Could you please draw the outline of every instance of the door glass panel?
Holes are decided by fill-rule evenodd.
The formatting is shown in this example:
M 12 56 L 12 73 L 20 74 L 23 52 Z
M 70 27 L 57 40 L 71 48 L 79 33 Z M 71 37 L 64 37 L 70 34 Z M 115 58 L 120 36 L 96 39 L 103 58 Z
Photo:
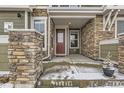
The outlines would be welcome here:
M 58 43 L 63 43 L 63 33 L 58 33 Z
M 74 48 L 78 47 L 78 43 L 79 35 L 77 31 L 73 32 L 71 32 L 70 35 L 70 47 Z
M 70 39 L 73 40 L 78 39 L 78 34 L 77 33 L 75 34 L 71 34 Z
M 71 40 L 71 47 L 78 47 L 78 40 Z

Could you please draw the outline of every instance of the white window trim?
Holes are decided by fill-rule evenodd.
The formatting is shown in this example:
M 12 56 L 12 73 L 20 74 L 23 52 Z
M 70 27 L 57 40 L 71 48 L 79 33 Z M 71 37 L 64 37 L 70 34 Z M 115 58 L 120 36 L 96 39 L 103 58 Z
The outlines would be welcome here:
M 32 17 L 31 22 L 31 28 L 34 29 L 34 20 L 44 20 L 45 24 L 43 25 L 45 25 L 44 29 L 45 31 L 43 35 L 44 35 L 44 46 L 43 51 L 46 51 L 47 49 L 47 17 Z
M 69 37 L 69 45 L 70 49 L 78 49 L 79 47 L 79 30 L 70 30 Z M 74 32 L 76 32 L 78 36 L 77 40 L 78 38 L 78 46 L 76 47 L 71 47 L 71 45 L 70 34 Z
M 13 28 L 13 22 L 4 22 L 4 32 L 9 32 L 9 29 L 6 30 L 5 27 L 6 24 L 12 23 L 12 30 Z
M 115 38 L 117 38 L 119 34 L 117 34 L 117 21 L 124 21 L 124 17 L 118 17 L 115 22 Z M 121 32 L 120 34 L 122 34 Z

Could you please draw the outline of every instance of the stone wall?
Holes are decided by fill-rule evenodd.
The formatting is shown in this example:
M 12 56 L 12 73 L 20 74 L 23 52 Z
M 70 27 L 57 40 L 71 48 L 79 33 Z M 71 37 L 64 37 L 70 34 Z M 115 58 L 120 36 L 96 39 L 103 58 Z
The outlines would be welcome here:
M 81 35 L 81 37 L 82 40 L 81 41 L 82 47 L 81 45 L 82 49 L 83 50 L 81 50 L 83 55 L 88 56 L 86 57 L 94 58 L 94 53 L 95 53 L 94 49 L 95 49 L 94 45 L 95 41 L 94 38 L 95 40 L 94 36 L 95 38 L 94 26 L 95 28 L 95 21 L 96 20 L 92 19 L 83 27 Z
M 101 16 L 96 16 L 95 21 L 95 59 L 98 59 L 99 57 L 99 42 L 103 40 L 110 39 L 114 38 L 115 34 L 115 27 L 113 24 L 111 31 L 103 31 L 103 17 Z
M 39 33 L 34 31 L 30 31 L 30 30 L 28 31 L 10 31 L 9 35 L 9 39 L 8 54 L 9 61 L 10 67 L 10 82 L 14 84 L 14 87 L 35 87 L 36 84 L 39 77 L 43 71 L 42 58 L 42 35 Z
M 47 10 L 48 9 L 38 9 L 34 8 L 32 14 L 32 16 L 47 16 L 48 15 Z
M 48 14 L 47 9 L 42 9 L 34 8 L 32 14 L 33 17 L 48 17 Z M 43 50 L 43 57 L 46 57 L 48 54 L 48 45 L 47 48 L 44 52 Z M 48 35 L 47 33 L 47 37 L 44 38 L 43 36 L 43 39 L 47 38 L 47 43 L 48 41 Z M 47 19 L 47 24 L 48 24 L 48 20 Z M 47 26 L 46 30 L 47 28 L 48 30 L 48 25 Z
M 114 33 L 115 29 L 113 24 L 112 29 L 112 31 L 103 31 L 103 17 L 99 15 L 100 16 L 96 16 L 96 18 L 89 20 L 89 21 L 82 29 L 82 35 L 81 33 L 82 37 L 81 35 L 82 39 L 81 43 L 82 45 L 82 54 L 93 59 L 97 60 L 99 57 L 99 42 L 102 40 L 114 38 L 115 34 Z
M 120 35 L 119 34 L 119 39 L 118 52 L 119 53 L 118 60 L 119 64 L 118 69 L 119 67 L 119 72 L 123 73 L 124 75 L 124 34 Z

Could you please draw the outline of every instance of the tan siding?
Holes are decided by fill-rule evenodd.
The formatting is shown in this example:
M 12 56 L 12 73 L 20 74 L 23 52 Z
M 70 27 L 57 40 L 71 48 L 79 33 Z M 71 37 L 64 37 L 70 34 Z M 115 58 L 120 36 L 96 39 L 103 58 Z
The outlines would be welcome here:
M 116 61 L 118 61 L 118 45 L 116 44 L 107 44 L 99 46 L 102 48 L 100 48 L 101 52 L 101 58 L 106 58 L 106 57 L 109 51 L 110 53 L 111 56 L 113 56 L 109 59 Z
M 11 12 L 13 11 L 9 12 L 11 11 L 7 11 L 5 12 L 0 12 L 0 35 L 6 34 L 8 34 L 4 32 L 4 22 L 13 22 L 13 25 L 15 29 L 24 29 L 25 25 L 24 21 L 25 23 L 24 19 L 25 20 L 24 16 L 24 12 L 20 12 L 22 15 L 22 17 L 20 18 L 17 17 L 17 12 Z
M 8 44 L 0 44 L 0 70 L 8 70 L 9 69 L 8 62 Z

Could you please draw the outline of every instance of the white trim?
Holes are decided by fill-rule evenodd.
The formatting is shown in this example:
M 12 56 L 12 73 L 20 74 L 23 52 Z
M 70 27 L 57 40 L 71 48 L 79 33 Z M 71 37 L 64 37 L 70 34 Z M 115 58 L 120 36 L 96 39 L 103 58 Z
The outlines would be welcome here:
M 104 40 L 100 41 L 100 45 L 109 44 L 118 44 L 119 42 L 119 40 L 117 39 L 107 39 L 109 40 Z
M 31 28 L 35 29 L 34 28 L 34 20 L 44 20 L 45 24 L 45 28 L 44 26 L 45 31 L 44 36 L 45 34 L 44 38 L 44 42 L 45 42 L 43 50 L 44 51 L 48 50 L 47 49 L 47 32 L 48 34 L 47 27 L 47 17 L 32 17 L 31 24 Z
M 82 45 L 81 42 L 82 38 L 81 29 L 80 27 L 79 36 L 79 45 L 80 55 L 81 53 L 81 49 Z
M 111 15 L 113 11 L 114 10 L 111 10 L 108 15 L 106 20 L 106 16 L 104 16 L 105 20 L 104 18 L 105 23 L 103 27 L 104 27 L 103 30 L 106 30 L 106 27 L 111 17 Z
M 66 48 L 67 44 L 67 36 L 66 38 L 67 34 L 67 26 L 65 25 L 56 25 L 55 28 L 55 49 L 54 50 L 55 56 L 63 56 L 67 55 L 67 46 Z M 56 51 L 56 29 L 65 29 L 65 54 L 57 54 Z
M 51 13 L 103 13 L 103 11 L 48 11 Z
M 29 12 L 25 11 L 25 29 L 28 29 L 28 13 Z
M 116 17 L 115 24 L 115 40 L 117 37 L 117 19 Z
M 4 32 L 9 32 L 8 24 L 9 25 L 11 25 L 11 29 L 13 29 L 13 22 L 4 22 Z
M 70 31 L 69 35 L 69 39 L 70 39 L 70 34 L 74 32 L 76 32 L 78 36 L 78 46 L 76 47 L 71 47 L 71 40 L 69 40 L 69 47 L 71 49 L 79 49 L 79 31 L 81 30 L 70 30 L 69 33 Z
M 0 35 L 0 43 L 9 43 L 9 40 L 8 42 L 9 36 L 7 35 Z
M 120 10 L 117 10 L 113 18 L 108 30 L 110 31 L 112 26 L 115 21 L 117 17 L 118 13 Z
M 52 18 L 95 18 L 97 16 L 49 16 Z
M 118 34 L 118 37 L 120 35 L 124 35 L 124 31 L 123 33 Z
M 116 17 L 115 24 L 115 38 L 119 37 L 117 36 L 122 34 L 124 33 L 117 34 L 117 21 L 124 21 L 124 17 L 118 17 L 117 19 Z
M 50 17 L 48 17 L 48 33 L 47 31 L 48 35 L 48 58 L 51 54 L 51 26 L 50 21 Z

